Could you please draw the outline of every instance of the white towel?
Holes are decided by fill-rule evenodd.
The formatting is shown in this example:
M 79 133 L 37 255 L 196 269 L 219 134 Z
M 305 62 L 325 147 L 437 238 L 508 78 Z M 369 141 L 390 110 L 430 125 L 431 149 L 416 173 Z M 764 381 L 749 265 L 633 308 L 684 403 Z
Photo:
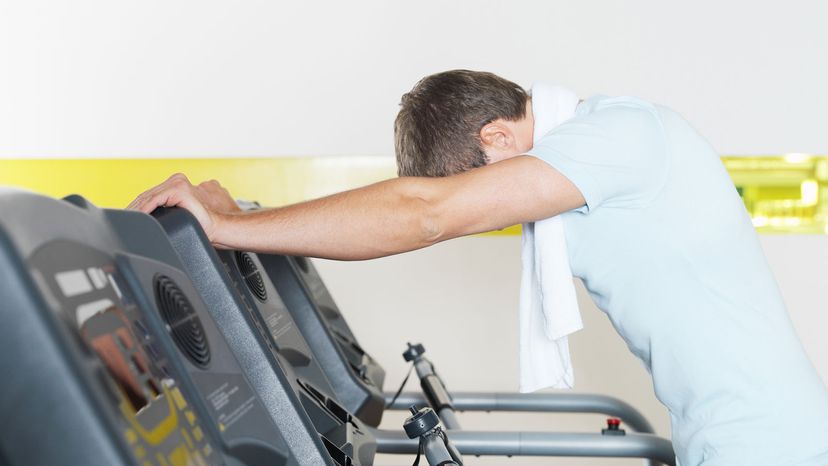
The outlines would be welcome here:
M 520 391 L 526 393 L 549 387 L 556 388 L 573 388 L 574 376 L 570 356 L 567 336 L 583 328 L 569 262 L 563 223 L 559 215 L 547 219 L 523 225 L 522 248 L 522 270 L 519 317 L 520 321 Z M 532 108 L 534 116 L 534 144 L 548 132 L 573 116 L 579 101 L 577 95 L 563 87 L 536 82 L 532 87 Z

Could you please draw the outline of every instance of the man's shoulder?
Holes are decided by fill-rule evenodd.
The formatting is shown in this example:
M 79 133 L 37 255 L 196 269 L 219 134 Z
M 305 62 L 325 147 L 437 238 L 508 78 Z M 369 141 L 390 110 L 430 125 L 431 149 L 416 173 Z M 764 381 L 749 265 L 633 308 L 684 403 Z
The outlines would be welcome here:
M 639 97 L 622 95 L 623 96 L 610 96 L 598 94 L 590 97 L 584 100 L 579 106 L 576 115 L 588 115 L 597 113 L 608 114 L 631 117 L 649 117 L 657 115 L 658 105 Z
M 576 111 L 575 117 L 558 127 L 558 131 L 562 133 L 570 133 L 612 140 L 617 144 L 623 141 L 636 141 L 643 137 L 656 137 L 664 132 L 659 110 L 660 106 L 638 97 L 628 96 L 616 96 L 596 95 L 588 98 L 581 103 Z

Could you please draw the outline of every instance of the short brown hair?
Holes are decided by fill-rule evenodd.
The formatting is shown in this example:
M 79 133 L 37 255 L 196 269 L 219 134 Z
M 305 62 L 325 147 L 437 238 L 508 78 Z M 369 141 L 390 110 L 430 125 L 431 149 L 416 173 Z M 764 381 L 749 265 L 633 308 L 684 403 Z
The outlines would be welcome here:
M 403 95 L 394 128 L 396 153 L 399 176 L 426 176 L 437 177 L 451 175 L 486 165 L 488 159 L 481 145 L 479 134 L 484 125 L 498 119 L 515 121 L 525 117 L 528 95 L 525 90 L 516 84 L 491 73 L 466 70 L 452 70 L 428 76 L 420 80 L 411 91 Z

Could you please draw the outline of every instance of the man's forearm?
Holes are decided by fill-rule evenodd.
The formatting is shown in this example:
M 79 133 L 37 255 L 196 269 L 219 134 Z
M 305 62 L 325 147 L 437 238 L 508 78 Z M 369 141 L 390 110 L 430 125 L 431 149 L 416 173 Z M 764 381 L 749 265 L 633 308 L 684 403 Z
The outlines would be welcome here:
M 213 242 L 222 247 L 259 252 L 309 256 L 345 260 L 359 260 L 381 257 L 425 247 L 434 243 L 439 235 L 430 213 L 431 209 L 428 201 L 418 194 L 426 180 L 409 178 L 398 178 L 303 203 L 277 208 L 218 216 Z

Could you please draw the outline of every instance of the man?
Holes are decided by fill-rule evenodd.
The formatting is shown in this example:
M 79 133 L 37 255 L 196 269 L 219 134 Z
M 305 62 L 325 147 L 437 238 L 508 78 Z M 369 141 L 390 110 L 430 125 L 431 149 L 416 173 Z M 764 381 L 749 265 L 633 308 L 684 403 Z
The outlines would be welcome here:
M 519 86 L 489 73 L 455 70 L 423 78 L 403 99 L 395 125 L 396 147 L 400 178 L 296 205 L 247 213 L 238 212 L 229 194 L 213 181 L 195 187 L 181 174 L 140 195 L 130 206 L 148 213 L 160 205 L 177 205 L 192 211 L 217 247 L 348 260 L 375 258 L 426 247 L 448 239 L 562 215 L 573 274 L 581 278 L 597 305 L 606 313 L 631 350 L 651 371 L 657 396 L 671 412 L 674 446 L 681 465 L 828 465 L 828 391 L 807 358 L 791 324 L 749 218 L 715 151 L 676 112 L 635 98 L 595 96 L 578 104 L 575 115 L 532 144 L 534 121 L 530 97 Z

